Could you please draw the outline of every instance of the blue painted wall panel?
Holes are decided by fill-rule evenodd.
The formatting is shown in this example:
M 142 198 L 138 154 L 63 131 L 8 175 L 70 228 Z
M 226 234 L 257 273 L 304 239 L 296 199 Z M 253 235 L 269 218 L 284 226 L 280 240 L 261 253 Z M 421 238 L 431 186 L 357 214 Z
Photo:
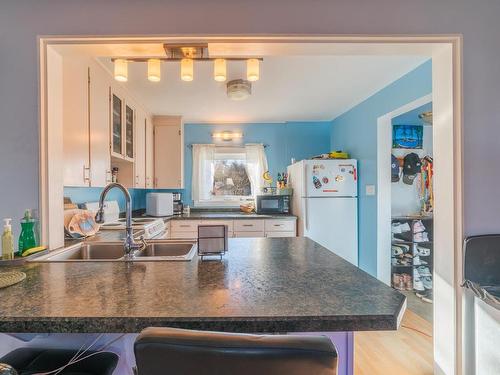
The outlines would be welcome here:
M 430 60 L 381 90 L 361 103 L 332 121 L 331 144 L 331 149 L 342 149 L 350 152 L 352 157 L 358 159 L 359 179 L 359 266 L 364 270 L 375 276 L 377 260 L 376 248 L 377 238 L 377 211 L 376 196 L 365 196 L 365 185 L 376 185 L 377 179 L 377 119 L 381 116 L 432 92 L 432 69 Z

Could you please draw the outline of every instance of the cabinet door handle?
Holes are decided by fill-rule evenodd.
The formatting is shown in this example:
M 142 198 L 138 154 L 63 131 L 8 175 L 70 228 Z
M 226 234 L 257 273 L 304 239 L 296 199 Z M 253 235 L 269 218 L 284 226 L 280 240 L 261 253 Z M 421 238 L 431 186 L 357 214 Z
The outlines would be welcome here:
M 90 184 L 90 167 L 85 167 L 87 166 L 83 165 L 83 181 L 85 182 L 89 182 Z
M 283 224 L 274 224 L 275 227 L 279 227 L 283 226 Z
M 106 183 L 110 183 L 112 181 L 111 170 L 106 170 L 105 172 L 106 178 L 105 176 Z
M 252 227 L 255 225 L 251 224 L 243 224 L 243 227 Z

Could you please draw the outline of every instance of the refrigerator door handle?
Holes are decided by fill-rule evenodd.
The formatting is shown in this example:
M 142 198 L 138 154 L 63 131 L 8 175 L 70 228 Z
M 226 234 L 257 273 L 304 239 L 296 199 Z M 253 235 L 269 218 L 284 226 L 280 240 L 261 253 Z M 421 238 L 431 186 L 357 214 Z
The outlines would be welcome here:
M 306 197 L 308 196 L 307 191 L 307 164 L 305 161 L 303 171 L 303 177 L 302 179 L 304 196 L 303 201 L 304 222 L 306 232 L 308 229 L 308 208 L 307 199 Z

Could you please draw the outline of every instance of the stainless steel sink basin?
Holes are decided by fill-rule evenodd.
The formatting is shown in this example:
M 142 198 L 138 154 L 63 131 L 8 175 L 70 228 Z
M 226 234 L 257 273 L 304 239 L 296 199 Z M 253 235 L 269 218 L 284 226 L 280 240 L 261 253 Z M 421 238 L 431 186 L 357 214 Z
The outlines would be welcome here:
M 176 261 L 174 260 L 182 261 L 191 260 L 196 252 L 196 248 L 192 242 L 177 241 L 175 242 L 155 242 L 151 243 L 142 251 L 136 254 L 135 260 L 141 261 L 154 260 L 167 260 Z
M 93 261 L 97 262 L 112 261 L 124 261 L 124 250 L 123 243 L 105 243 L 101 242 L 89 243 L 84 242 L 73 245 L 30 260 L 32 262 L 86 262 Z M 177 241 L 163 240 L 149 242 L 145 249 L 136 253 L 132 261 L 190 261 L 196 252 L 196 245 L 191 241 Z

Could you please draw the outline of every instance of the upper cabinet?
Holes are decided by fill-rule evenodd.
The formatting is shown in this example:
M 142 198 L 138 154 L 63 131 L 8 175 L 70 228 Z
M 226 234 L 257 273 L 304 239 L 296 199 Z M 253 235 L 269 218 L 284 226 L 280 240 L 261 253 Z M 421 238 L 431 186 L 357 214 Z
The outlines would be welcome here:
M 64 185 L 80 187 L 85 186 L 99 187 L 104 186 L 111 181 L 111 175 L 108 132 L 109 134 L 109 122 L 108 118 L 109 108 L 108 101 L 110 86 L 110 78 L 104 69 L 92 60 L 69 57 L 63 57 L 63 152 L 64 156 L 63 167 L 63 175 Z
M 154 137 L 153 124 L 150 118 L 146 118 L 145 133 L 145 184 L 146 188 L 154 188 Z
M 153 118 L 154 132 L 154 188 L 176 189 L 180 189 L 184 187 L 183 165 L 184 164 L 183 133 L 183 125 L 181 116 L 156 116 Z
M 146 188 L 146 154 L 147 150 L 146 139 L 146 131 L 147 115 L 141 108 L 137 108 L 136 112 L 135 133 L 134 145 L 135 149 L 134 166 L 134 171 L 135 175 L 134 186 L 137 188 Z
M 129 161 L 133 161 L 134 157 L 134 138 L 136 115 L 135 107 L 130 99 L 128 101 L 126 95 L 117 87 L 112 87 L 111 91 L 110 100 L 111 109 L 110 114 L 110 121 L 111 125 L 110 129 L 111 145 L 111 156 L 117 158 Z

